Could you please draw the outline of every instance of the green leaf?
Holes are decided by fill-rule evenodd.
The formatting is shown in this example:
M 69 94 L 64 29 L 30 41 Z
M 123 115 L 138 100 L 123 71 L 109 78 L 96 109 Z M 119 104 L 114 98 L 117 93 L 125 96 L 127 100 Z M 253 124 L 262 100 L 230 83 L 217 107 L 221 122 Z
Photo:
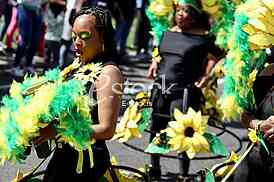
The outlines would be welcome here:
M 142 112 L 141 111 L 142 119 L 142 120 L 138 127 L 140 132 L 143 133 L 146 128 L 148 127 L 150 119 L 151 113 L 151 108 L 144 108 Z
M 261 132 L 260 132 L 257 137 L 258 137 L 259 142 L 263 147 L 267 153 L 269 156 L 270 154 L 270 153 L 264 141 L 263 137 L 263 133 Z
M 159 146 L 153 143 L 150 143 L 146 149 L 145 148 L 145 152 L 149 153 L 160 154 L 166 154 L 170 152 L 171 150 L 167 147 L 169 146 L 163 145 Z
M 212 133 L 207 132 L 202 135 L 206 138 L 206 139 L 208 142 L 210 147 L 210 151 L 214 154 L 220 155 L 223 156 L 229 156 L 229 153 L 227 149 L 223 143 L 221 141 L 216 135 Z
M 206 175 L 205 182 L 215 182 L 215 178 L 213 174 L 209 169 Z

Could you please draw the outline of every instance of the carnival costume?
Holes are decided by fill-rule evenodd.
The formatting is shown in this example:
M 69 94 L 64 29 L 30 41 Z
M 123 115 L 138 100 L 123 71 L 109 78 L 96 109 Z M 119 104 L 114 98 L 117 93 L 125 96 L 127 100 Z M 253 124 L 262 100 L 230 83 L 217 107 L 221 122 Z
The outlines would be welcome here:
M 53 155 L 53 157 L 48 165 L 46 175 L 45 173 L 44 181 L 48 181 L 51 182 L 56 181 L 61 181 L 65 179 L 69 181 L 88 181 L 92 179 L 96 181 L 105 173 L 110 164 L 109 153 L 104 140 L 97 140 L 92 146 L 93 154 L 93 159 L 89 157 L 89 150 L 83 151 L 82 161 L 83 163 L 82 171 L 79 175 L 74 169 L 77 165 L 78 156 L 77 152 L 72 147 L 67 144 L 61 143 L 60 145 L 58 142 L 56 151 Z M 107 61 L 111 59 L 103 53 L 90 60 L 90 63 L 84 64 L 82 63 L 78 68 L 67 74 L 67 80 L 76 79 L 85 80 L 89 82 L 85 85 L 86 93 L 88 93 L 89 98 L 88 99 L 92 101 L 92 109 L 90 113 L 94 124 L 98 124 L 98 109 L 96 101 L 96 89 L 94 84 L 96 79 L 99 75 L 102 67 L 111 64 L 115 64 L 113 61 Z M 89 166 L 92 159 L 94 164 L 92 168 Z
M 273 24 L 273 11 L 274 6 L 273 1 L 267 0 L 249 0 L 245 1 L 237 0 L 201 0 L 202 9 L 209 14 L 212 20 L 211 34 L 215 35 L 216 39 L 215 44 L 228 53 L 221 69 L 224 76 L 224 91 L 222 97 L 216 102 L 217 97 L 212 95 L 212 92 L 208 92 L 211 97 L 215 99 L 213 103 L 223 112 L 217 115 L 224 117 L 218 119 L 236 119 L 243 110 L 255 111 L 256 107 L 252 88 L 257 74 L 264 66 L 266 55 L 264 49 L 273 45 L 273 37 L 274 33 Z M 172 25 L 172 17 L 174 13 L 172 1 L 162 0 L 150 1 L 150 5 L 147 10 L 147 14 L 151 22 L 152 28 L 152 32 L 155 38 L 156 45 L 158 48 L 153 51 L 153 60 L 158 62 L 161 71 L 161 65 L 166 64 L 163 70 L 173 66 L 173 62 L 161 63 L 165 61 L 165 55 L 167 51 L 163 50 L 163 41 L 167 38 L 168 30 Z M 174 3 L 189 5 L 198 10 L 197 2 L 192 0 L 179 0 Z M 173 40 L 169 40 L 173 47 L 177 45 L 177 41 Z M 177 71 L 184 68 L 180 65 L 172 68 Z M 181 74 L 179 83 L 184 81 L 186 76 Z M 170 70 L 167 75 L 167 80 L 172 77 Z M 163 100 L 158 96 L 157 104 Z M 180 51 L 186 47 L 180 45 Z M 163 124 L 158 118 L 157 122 Z M 185 112 L 187 110 L 181 109 Z
M 56 129 L 57 135 L 55 140 L 56 146 L 53 156 L 47 168 L 44 180 L 48 182 L 59 181 L 88 181 L 91 179 L 98 180 L 105 172 L 110 164 L 109 154 L 106 146 L 105 141 L 95 141 L 92 137 L 92 125 L 98 123 L 98 110 L 96 100 L 96 90 L 94 84 L 102 69 L 106 65 L 116 63 L 111 62 L 106 55 L 100 54 L 86 64 L 82 63 L 77 59 L 70 65 L 61 72 L 58 69 L 49 71 L 43 76 L 26 77 L 22 83 L 13 82 L 10 91 L 10 96 L 5 96 L 2 101 L 3 105 L 1 108 L 0 119 L 0 132 L 1 130 L 0 155 L 2 164 L 7 160 L 11 160 L 17 162 L 25 159 L 25 150 L 39 134 L 39 128 L 44 128 L 50 124 Z
M 151 131 L 155 133 L 151 135 L 150 141 L 152 141 L 156 134 L 167 127 L 169 121 L 172 121 L 174 109 L 176 108 L 185 113 L 187 112 L 189 107 L 197 111 L 200 109 L 203 102 L 202 91 L 193 84 L 200 79 L 199 78 L 203 76 L 203 72 L 206 65 L 206 60 L 208 53 L 215 53 L 214 42 L 213 37 L 207 34 L 203 35 L 199 35 L 186 32 L 173 32 L 169 30 L 173 25 L 172 21 L 174 12 L 174 4 L 187 5 L 191 6 L 198 14 L 201 14 L 201 7 L 197 0 L 180 0 L 175 2 L 169 1 L 155 0 L 157 1 L 151 1 L 151 3 L 147 10 L 147 14 L 150 20 L 157 47 L 153 53 L 154 60 L 158 61 L 158 66 L 157 75 L 152 93 L 151 99 L 153 111 L 152 112 L 152 118 Z M 189 159 L 183 159 L 184 160 L 183 168 L 181 165 L 181 173 L 187 174 L 189 163 Z M 152 155 L 152 166 L 159 166 L 159 157 Z M 182 158 L 187 158 L 185 153 L 184 153 Z M 184 149 L 182 152 L 187 152 Z

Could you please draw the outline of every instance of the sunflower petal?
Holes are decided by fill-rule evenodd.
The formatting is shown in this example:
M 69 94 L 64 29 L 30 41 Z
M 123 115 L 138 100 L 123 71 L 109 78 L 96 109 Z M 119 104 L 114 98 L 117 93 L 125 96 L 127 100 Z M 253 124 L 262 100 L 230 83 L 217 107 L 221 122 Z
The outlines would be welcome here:
M 190 147 L 186 152 L 189 159 L 193 159 L 194 158 L 196 153 L 194 148 L 192 147 Z

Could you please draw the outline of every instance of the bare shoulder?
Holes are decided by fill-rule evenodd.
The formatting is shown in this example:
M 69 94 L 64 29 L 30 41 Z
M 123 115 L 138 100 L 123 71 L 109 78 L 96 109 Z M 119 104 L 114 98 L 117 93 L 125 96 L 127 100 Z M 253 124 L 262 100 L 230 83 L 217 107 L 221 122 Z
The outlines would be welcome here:
M 123 78 L 120 68 L 115 65 L 108 65 L 104 66 L 96 82 L 96 85 L 99 86 L 103 84 L 104 86 L 107 83 L 114 83 L 114 82 L 118 83 L 122 83 L 123 82 Z
M 108 65 L 104 66 L 101 73 L 104 74 L 113 74 L 116 75 L 114 74 L 121 75 L 122 75 L 121 71 L 118 66 L 110 64 L 111 65 Z

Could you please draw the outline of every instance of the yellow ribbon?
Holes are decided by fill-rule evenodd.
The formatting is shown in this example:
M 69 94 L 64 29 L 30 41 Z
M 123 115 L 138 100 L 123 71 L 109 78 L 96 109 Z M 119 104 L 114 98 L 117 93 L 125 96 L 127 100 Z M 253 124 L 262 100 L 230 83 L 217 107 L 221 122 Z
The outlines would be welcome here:
M 90 168 L 93 168 L 94 164 L 93 157 L 93 152 L 91 147 L 88 148 L 90 163 Z
M 78 159 L 76 172 L 79 174 L 82 173 L 83 161 L 83 151 L 78 151 L 79 154 Z
M 78 174 L 82 173 L 83 163 L 84 158 L 83 153 L 83 151 L 78 151 L 79 157 L 78 155 L 78 159 L 76 171 Z M 91 147 L 88 147 L 89 156 L 90 162 L 90 168 L 93 168 L 94 164 L 93 157 L 93 152 Z
M 252 143 L 240 158 L 238 161 L 231 169 L 222 180 L 221 182 L 226 182 L 228 179 L 233 173 L 239 165 L 245 158 L 251 150 L 252 150 L 256 143 Z

